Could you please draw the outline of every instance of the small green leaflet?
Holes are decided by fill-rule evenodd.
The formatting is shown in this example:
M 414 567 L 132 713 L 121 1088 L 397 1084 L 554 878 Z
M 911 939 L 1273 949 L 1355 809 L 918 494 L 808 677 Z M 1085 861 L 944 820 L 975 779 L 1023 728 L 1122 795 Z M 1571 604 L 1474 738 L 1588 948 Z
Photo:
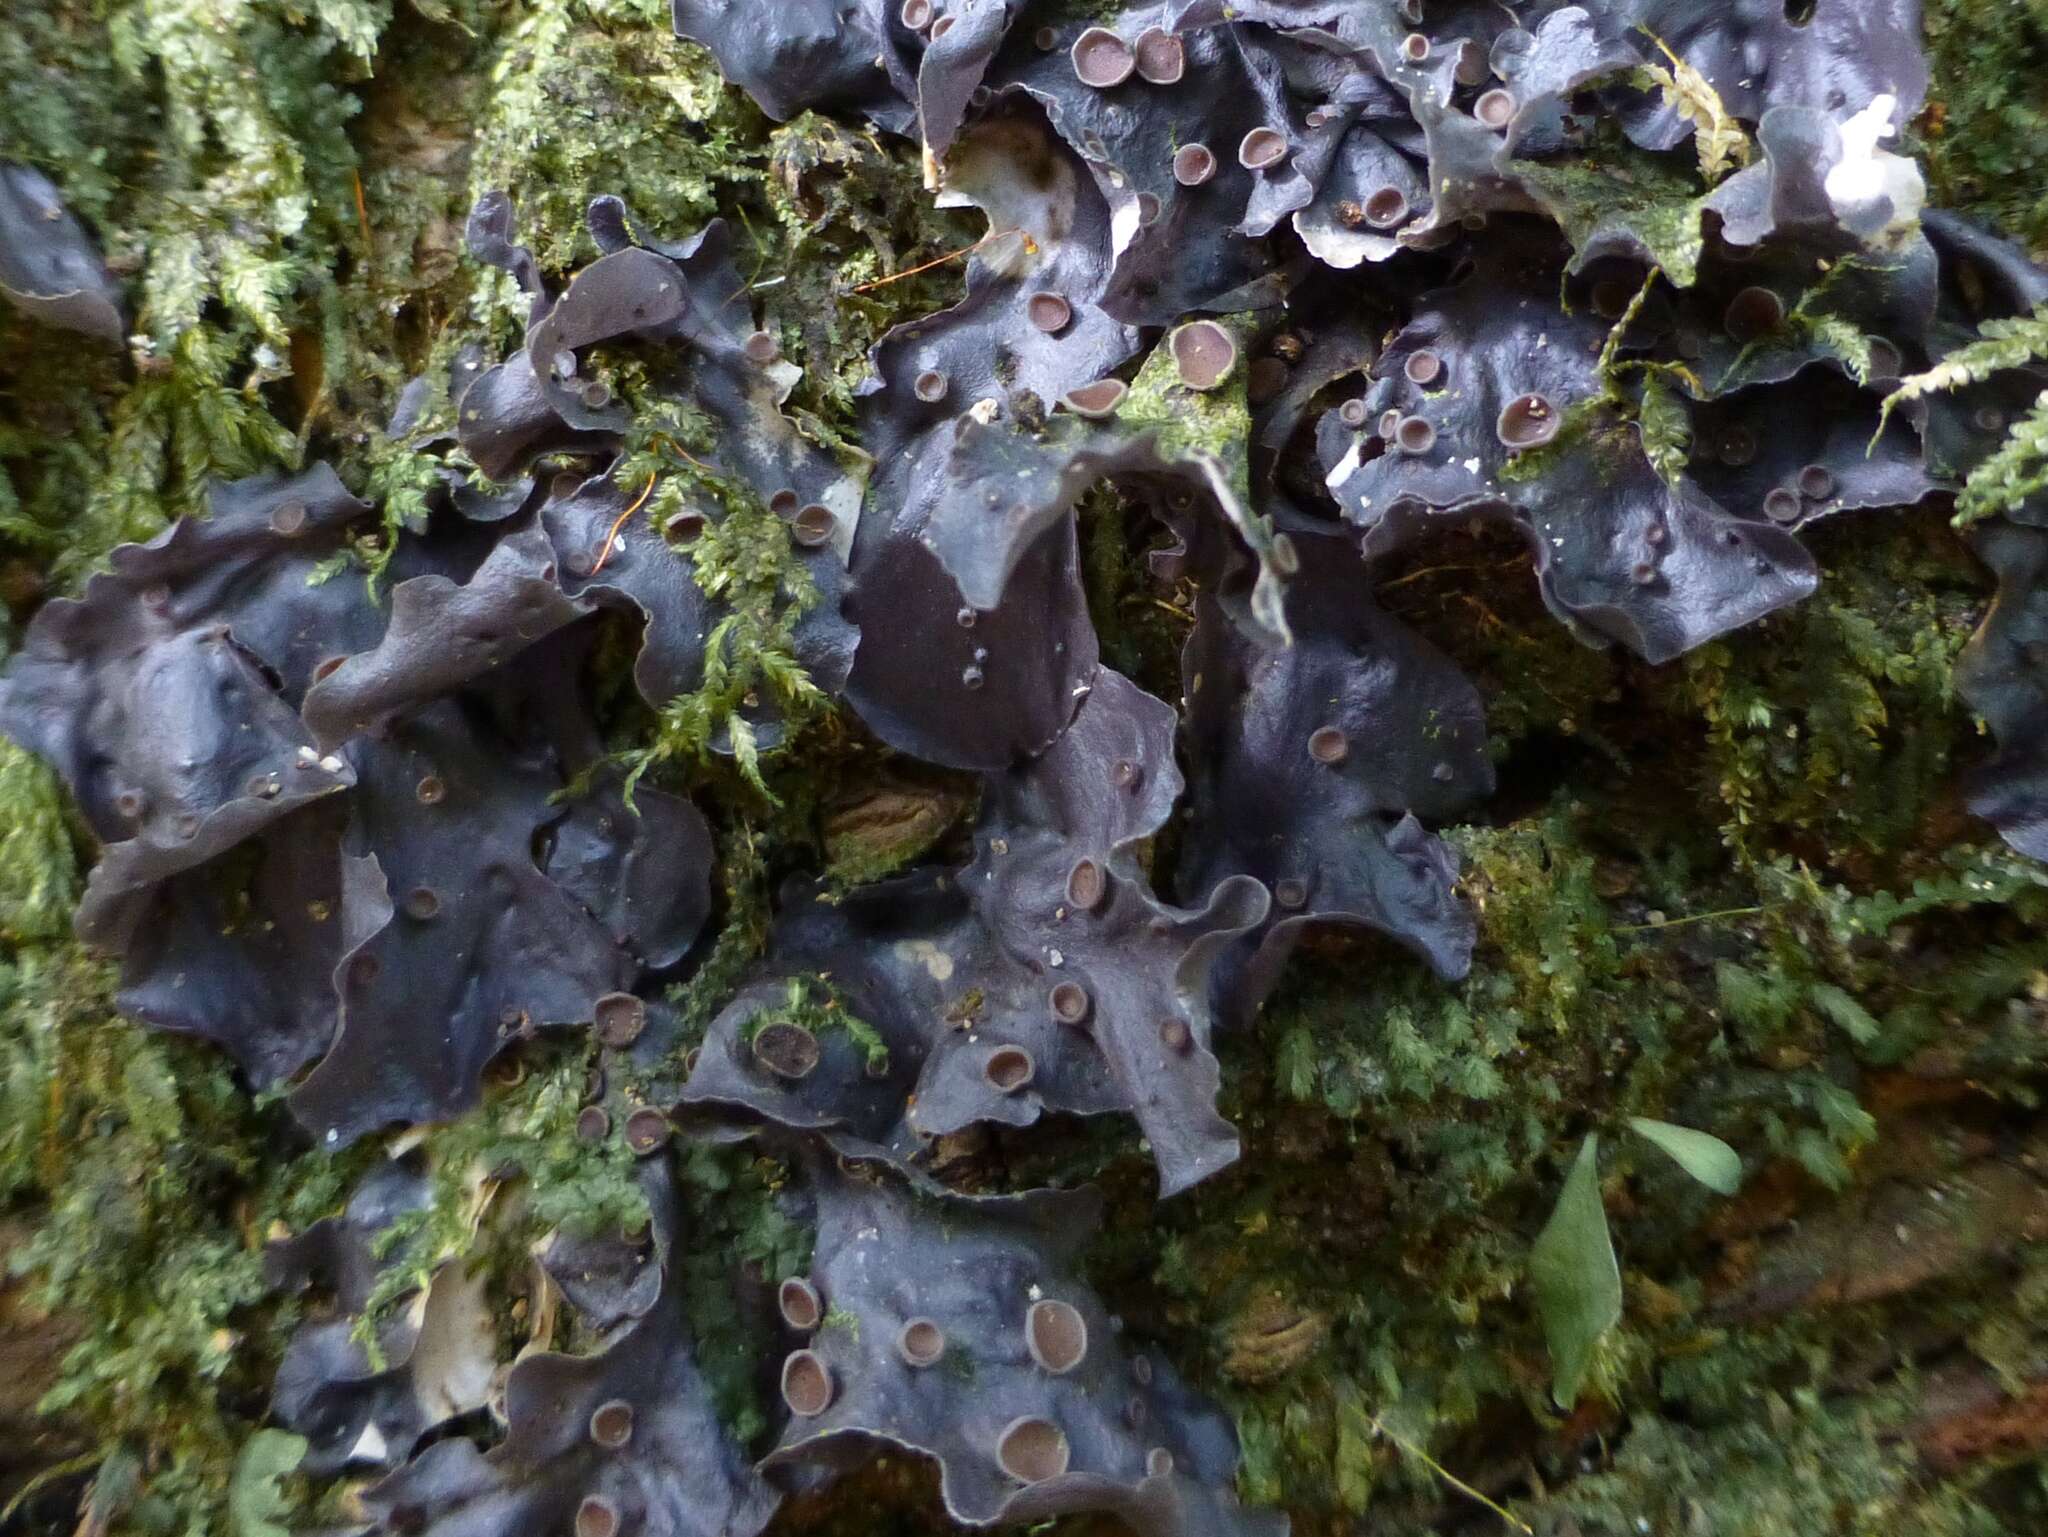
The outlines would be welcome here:
M 1669 383 L 1655 370 L 1645 370 L 1637 423 L 1645 455 L 1661 478 L 1674 487 L 1678 484 L 1690 457 L 1692 435 L 1690 415 Z
M 255 1432 L 238 1456 L 228 1492 L 229 1524 L 232 1537 L 292 1537 L 284 1522 L 293 1509 L 279 1488 L 279 1482 L 299 1466 L 309 1447 L 305 1438 L 279 1430 L 265 1429 Z
M 1742 1167 L 1739 1155 L 1724 1141 L 1707 1133 L 1655 1119 L 1631 1117 L 1629 1123 L 1632 1129 L 1670 1156 L 1684 1171 L 1706 1187 L 1728 1197 L 1734 1195 L 1742 1183 Z
M 1869 1046 L 1881 1034 L 1881 1026 L 1862 1004 L 1844 990 L 1831 984 L 1817 984 L 1810 989 L 1810 995 L 1816 1007 L 1847 1034 L 1858 1046 Z
M 1574 1403 L 1600 1337 L 1621 1319 L 1623 1288 L 1600 1194 L 1597 1161 L 1598 1133 L 1587 1135 L 1548 1222 L 1532 1246 L 1528 1271 L 1553 1364 L 1552 1398 L 1562 1407 Z
M 1293 1100 L 1306 1101 L 1312 1097 L 1316 1086 L 1317 1064 L 1314 1038 L 1306 1028 L 1296 1026 L 1283 1036 L 1275 1056 L 1274 1077 L 1283 1093 Z

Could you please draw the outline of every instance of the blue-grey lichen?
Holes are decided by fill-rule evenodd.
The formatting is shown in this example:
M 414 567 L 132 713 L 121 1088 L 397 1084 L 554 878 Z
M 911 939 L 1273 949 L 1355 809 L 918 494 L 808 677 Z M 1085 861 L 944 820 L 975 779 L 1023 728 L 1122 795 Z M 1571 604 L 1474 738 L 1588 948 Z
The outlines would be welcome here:
M 1591 1011 L 1641 1034 L 1681 1029 L 1684 1010 L 1648 996 L 1661 908 L 1610 931 L 1595 871 L 1551 831 L 1451 831 L 1531 735 L 1445 652 L 1487 657 L 1385 602 L 1453 538 L 1518 569 L 1572 636 L 1658 666 L 1684 659 L 1725 771 L 1726 843 L 1776 896 L 1768 955 L 1694 957 L 1742 1039 L 1718 1062 L 1762 1144 L 1835 1184 L 1871 1134 L 1794 1022 L 1820 1021 L 1872 1056 L 1925 1039 L 1911 1000 L 1881 1021 L 1835 981 L 1912 913 L 2025 900 L 2038 881 L 1990 855 L 1912 899 L 1838 898 L 1748 846 L 1753 785 L 1777 772 L 1725 648 L 1808 600 L 1877 513 L 1959 495 L 2001 584 L 1955 682 L 1999 737 L 1967 803 L 2017 849 L 2043 858 L 2038 308 L 2047 280 L 2019 253 L 1942 214 L 1908 158 L 1882 147 L 1918 111 L 1927 77 L 1910 3 L 1428 7 L 1409 0 L 1173 0 L 1164 6 L 675 0 L 672 23 L 781 127 L 766 165 L 721 158 L 764 129 L 738 94 L 693 112 L 711 126 L 667 171 L 640 135 L 700 76 L 651 91 L 648 59 L 680 49 L 633 2 L 544 7 L 513 29 L 482 129 L 470 322 L 410 349 L 373 423 L 340 363 L 348 309 L 317 274 L 347 254 L 374 282 L 401 286 L 347 154 L 306 167 L 273 112 L 222 95 L 253 51 L 370 60 L 377 7 L 323 7 L 311 55 L 297 18 L 260 8 L 245 28 L 162 9 L 124 23 L 124 58 L 197 55 L 204 95 L 180 66 L 169 147 L 183 161 L 239 148 L 220 197 L 243 212 L 225 234 L 152 212 L 153 253 L 132 296 L 52 180 L 0 163 L 0 291 L 35 322 L 130 348 L 145 379 L 109 450 L 189 514 L 38 609 L 0 691 L 0 726 L 60 777 L 100 846 L 76 931 L 118 958 L 131 1019 L 218 1043 L 258 1091 L 282 1090 L 297 1137 L 362 1176 L 342 1207 L 339 1181 L 270 1250 L 271 1280 L 313 1294 L 270 1399 L 318 1478 L 385 1475 L 349 1503 L 388 1532 L 507 1537 L 545 1528 L 754 1536 L 782 1504 L 892 1447 L 934 1461 L 947 1514 L 986 1523 L 1112 1513 L 1154 1537 L 1266 1531 L 1282 1519 L 1240 1508 L 1240 1438 L 1213 1402 L 1122 1329 L 1077 1270 L 1092 1196 L 1050 1189 L 968 1194 L 974 1157 L 1011 1136 L 1007 1179 L 1062 1172 L 1061 1116 L 1128 1115 L 1167 1196 L 1231 1203 L 1258 1076 L 1233 1074 L 1274 989 L 1310 986 L 1290 958 L 1363 931 L 1397 940 L 1430 965 L 1377 978 L 1376 1017 L 1332 1024 L 1326 1053 L 1300 1000 L 1273 1057 L 1285 1097 L 1338 1120 L 1414 1111 L 1390 1136 L 1413 1168 L 1435 1162 L 1475 1211 L 1563 1131 L 1533 1114 L 1477 1152 L 1418 1063 L 1488 1105 L 1506 1092 L 1500 1062 Z M 1483 1389 L 1546 1413 L 1631 1369 L 1595 1135 L 1574 1126 L 1568 1198 L 1535 1245 L 1551 1373 L 1501 1367 Z M 836 291 L 769 270 L 771 241 L 853 213 L 805 183 L 818 165 L 901 178 L 919 163 L 936 203 L 987 223 L 973 246 L 882 276 L 849 256 Z M 759 828 L 801 825 L 805 778 L 891 755 L 952 777 L 901 857 L 802 869 L 771 899 Z M 1467 1290 L 1347 1305 L 1329 1384 L 1337 1460 L 1399 1430 L 1362 1409 L 1357 1383 L 1403 1398 L 1383 1342 L 1358 1342 L 1513 1290 L 1493 1229 L 1438 1237 Z M 1234 1392 L 1256 1395 L 1320 1350 L 1327 1316 L 1263 1293 L 1221 1357 Z M 1726 1192 L 1740 1157 L 1717 1139 L 1649 1114 L 1645 1082 L 1597 1111 L 1643 1135 L 1702 1185 Z M 489 1322 L 492 1243 L 535 1251 L 521 1339 Z M 632 136 L 523 154 L 552 114 L 601 120 L 624 104 Z M 965 258 L 950 307 L 903 314 L 868 296 Z M 474 1136 L 506 1079 L 535 1074 L 522 1124 L 538 1151 Z M 1244 1396 L 1249 1492 L 1281 1493 L 1268 1418 Z M 8 758 L 41 848 L 63 842 L 37 769 Z M 760 1198 L 743 1232 L 714 1200 L 744 1159 Z M 9 893 L 10 932 L 47 939 L 49 891 Z M 616 64 L 616 99 L 583 101 L 573 53 Z M 416 236 L 453 266 L 448 210 L 418 214 Z M 288 377 L 313 386 L 288 429 L 264 403 Z M 95 528 L 147 535 L 154 507 L 117 506 Z M 115 190 L 82 166 L 80 206 L 106 217 Z M 537 1171 L 587 1157 L 569 1204 Z M 23 152 L 60 161 L 80 146 L 46 127 Z M 1799 1059 L 1763 1083 L 1740 1051 Z M 294 286 L 326 287 L 316 338 Z

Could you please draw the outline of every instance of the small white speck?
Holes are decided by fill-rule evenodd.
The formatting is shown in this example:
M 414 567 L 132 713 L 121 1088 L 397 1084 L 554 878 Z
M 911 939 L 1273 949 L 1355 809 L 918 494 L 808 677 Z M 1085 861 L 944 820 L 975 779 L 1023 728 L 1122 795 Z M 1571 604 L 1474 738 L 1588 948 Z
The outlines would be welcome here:
M 933 980 L 942 983 L 949 981 L 955 969 L 952 957 L 930 940 L 900 940 L 894 947 L 896 954 L 907 963 L 921 966 Z
M 349 1461 L 363 1460 L 380 1463 L 388 1453 L 388 1442 L 378 1425 L 372 1421 L 365 1425 L 357 1441 L 348 1454 Z
M 1332 491 L 1336 491 L 1360 469 L 1362 456 L 1362 444 L 1355 441 L 1345 455 L 1326 477 L 1325 486 Z

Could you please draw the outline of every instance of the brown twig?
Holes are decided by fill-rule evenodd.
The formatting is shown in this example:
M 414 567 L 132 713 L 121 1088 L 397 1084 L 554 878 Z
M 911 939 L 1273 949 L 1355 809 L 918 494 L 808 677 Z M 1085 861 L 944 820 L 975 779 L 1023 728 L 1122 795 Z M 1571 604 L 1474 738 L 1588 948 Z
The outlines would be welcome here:
M 715 473 L 711 467 L 699 460 L 672 439 L 665 435 L 658 435 L 655 440 L 657 445 L 665 448 L 697 469 L 706 473 Z
M 1434 574 L 1471 571 L 1487 569 L 1482 563 L 1455 563 L 1423 567 L 1379 586 L 1378 591 L 1383 594 Z
M 363 186 L 359 173 L 352 169 L 351 176 L 355 204 L 363 239 L 366 260 L 374 260 L 374 249 Z
M 1021 229 L 1013 227 L 1002 231 L 991 231 L 975 242 L 917 266 L 870 281 L 847 290 L 847 294 L 861 294 L 915 276 L 971 254 L 997 239 L 1022 233 Z M 1035 250 L 1035 244 L 1026 236 L 1027 247 Z
M 608 533 L 600 552 L 591 569 L 592 577 L 600 572 L 608 559 L 624 525 L 645 503 L 653 490 L 657 477 L 651 473 L 648 482 L 634 502 L 615 520 Z
M 1483 622 L 1491 629 L 1500 629 L 1505 627 L 1503 621 L 1482 601 L 1474 595 L 1467 593 L 1457 593 L 1456 597 L 1478 610 Z

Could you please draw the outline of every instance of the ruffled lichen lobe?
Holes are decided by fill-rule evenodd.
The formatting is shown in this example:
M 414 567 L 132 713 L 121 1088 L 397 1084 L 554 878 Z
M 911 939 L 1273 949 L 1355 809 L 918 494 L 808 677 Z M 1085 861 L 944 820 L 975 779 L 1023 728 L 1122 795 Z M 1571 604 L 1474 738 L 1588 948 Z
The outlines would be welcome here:
M 701 1129 L 672 1106 L 709 1053 L 735 1051 L 756 1096 L 722 1124 L 781 1127 L 794 1118 L 749 1054 L 771 1026 L 804 1031 L 850 1095 L 954 1092 L 880 1004 L 934 978 L 936 1059 L 974 1065 L 1019 999 L 1084 1074 L 1055 1083 L 1037 1036 L 1035 1089 L 1091 1114 L 949 1132 L 920 1174 L 953 1187 L 931 1198 L 1005 1263 L 1054 1271 L 1017 1209 L 972 1202 L 1042 1184 L 1100 1183 L 1101 1229 L 1064 1280 L 1098 1294 L 1125 1326 L 1109 1367 L 1169 1357 L 1191 1384 L 1144 1381 L 1192 1444 L 1182 1460 L 1215 1475 L 1217 1445 L 1195 1389 L 1234 1417 L 1246 1504 L 1285 1507 L 1299 1531 L 1477 1529 L 1504 1519 L 1551 1536 L 1872 1531 L 1978 1536 L 2047 1521 L 2037 1407 L 2048 1373 L 2039 1089 L 2048 1064 L 2040 869 L 2002 844 L 1969 805 L 2026 792 L 2026 700 L 1957 693 L 1957 672 L 1992 586 L 1947 522 L 2032 518 L 2040 500 L 2032 392 L 1984 399 L 1931 386 L 1899 406 L 1928 414 L 1942 485 L 1887 479 L 1910 510 L 1797 505 L 1818 588 L 1653 666 L 1631 652 L 1631 604 L 1665 600 L 1618 567 L 1625 592 L 1559 587 L 1553 558 L 1496 508 L 1621 500 L 1669 510 L 1684 480 L 1748 485 L 1706 396 L 1830 369 L 1871 398 L 1884 394 L 1875 318 L 1850 272 L 1746 267 L 1717 232 L 1764 111 L 1797 110 L 1719 72 L 1679 7 L 1641 6 L 1658 38 L 1705 61 L 1747 138 L 1701 174 L 1718 119 L 1657 118 L 1650 88 L 1570 153 L 1533 117 L 1513 156 L 1462 165 L 1472 183 L 1519 174 L 1525 198 L 1445 222 L 1476 247 L 1536 222 L 1530 264 L 1566 318 L 1596 316 L 1587 395 L 1427 536 L 1354 553 L 1387 505 L 1359 506 L 1340 552 L 1410 658 L 1418 645 L 1472 681 L 1493 798 L 1429 818 L 1443 889 L 1470 915 L 1470 970 L 1431 969 L 1411 928 L 1308 924 L 1257 1021 L 1215 1039 L 1205 1116 L 1235 1129 L 1236 1159 L 1156 1204 L 1144 1087 L 1169 1079 L 1101 1068 L 1056 1011 L 1056 978 L 1110 973 L 1098 940 L 1050 939 L 984 896 L 953 914 L 960 883 L 1015 880 L 1028 846 L 1058 878 L 1024 885 L 1062 926 L 1134 897 L 1127 950 L 1174 931 L 1144 1049 L 1203 1063 L 1210 1011 L 1185 986 L 1187 957 L 1268 920 L 1153 892 L 1199 845 L 1201 829 L 1092 819 L 1012 765 L 932 752 L 835 695 L 828 652 L 799 632 L 839 598 L 761 482 L 718 457 L 734 435 L 672 385 L 660 341 L 624 334 L 573 352 L 627 422 L 604 454 L 549 460 L 544 475 L 584 472 L 573 548 L 623 592 L 653 557 L 686 559 L 713 608 L 688 687 L 651 700 L 649 589 L 585 600 L 587 743 L 520 794 L 645 1020 L 622 1047 L 578 1019 L 549 1039 L 492 1041 L 456 1109 L 413 1131 L 310 1144 L 281 1096 L 250 1094 L 226 1057 L 121 1018 L 120 982 L 66 932 L 98 837 L 41 762 L 0 743 L 0 1341 L 32 1337 L 37 1431 L 15 1395 L 0 1413 L 33 1446 L 0 1461 L 0 1501 L 28 1489 L 17 1520 L 65 1531 L 85 1517 L 109 1533 L 260 1532 L 272 1377 L 302 1329 L 335 1323 L 367 1354 L 397 1340 L 445 1275 L 472 1277 L 487 1302 L 494 1358 L 602 1357 L 622 1327 L 653 1360 L 691 1340 L 706 1439 L 802 1449 L 775 1383 L 789 1352 L 809 1348 L 839 1371 L 835 1413 L 863 1429 L 896 1300 L 831 1295 L 808 1344 L 774 1308 L 786 1280 L 833 1277 L 898 1144 L 858 1138 L 835 1101 L 835 1153 L 853 1170 L 806 1171 L 801 1140 L 687 1141 Z M 512 274 L 463 254 L 462 225 L 478 193 L 503 191 L 552 294 L 602 254 L 592 200 L 631 210 L 640 249 L 729 228 L 736 295 L 788 392 L 755 419 L 805 462 L 882 486 L 856 537 L 964 487 L 980 492 L 968 412 L 1048 481 L 1043 525 L 1078 541 L 1005 573 L 1059 599 L 1060 636 L 1101 636 L 1051 670 L 1019 733 L 1077 733 L 1087 699 L 1218 686 L 1181 670 L 1190 637 L 1256 633 L 1261 580 L 1281 586 L 1334 524 L 1270 517 L 1273 488 L 1328 483 L 1325 433 L 1413 314 L 1445 312 L 1450 264 L 1405 248 L 1357 311 L 1302 290 L 1292 311 L 1226 263 L 1226 220 L 1171 221 L 1186 199 L 1238 189 L 1240 216 L 1317 228 L 1317 209 L 1250 204 L 1282 179 L 1236 162 L 1253 117 L 1274 116 L 1291 145 L 1328 127 L 1290 116 L 1278 65 L 1244 75 L 1216 184 L 1144 194 L 1044 104 L 1077 112 L 1083 86 L 1053 79 L 1084 27 L 1123 28 L 1160 8 L 1036 5 L 990 66 L 1036 199 L 937 209 L 870 50 L 818 109 L 768 112 L 656 2 L 30 5 L 0 36 L 0 144 L 54 178 L 129 306 L 118 346 L 0 311 L 0 586 L 11 649 L 45 601 L 81 593 L 118 547 L 201 512 L 213 484 L 327 461 L 371 505 L 315 574 L 367 616 L 468 506 L 509 494 L 455 440 L 465 364 L 520 356 L 533 308 Z M 1925 154 L 1932 200 L 2000 222 L 2039 256 L 2045 205 L 2031 60 L 2047 59 L 2048 16 L 1976 0 L 1927 7 L 1933 81 L 1908 141 Z M 1592 1340 L 1576 1403 L 1554 1400 L 1527 1258 L 1587 1137 L 1623 1284 L 1622 1322 Z M 599 912 L 569 867 L 608 858 L 642 811 L 570 813 L 626 777 L 647 805 L 693 801 L 709 819 L 701 840 L 677 831 L 708 906 L 687 968 L 648 967 L 639 913 Z M 343 1214 L 350 1195 L 390 1155 L 419 1171 L 355 1314 L 266 1284 L 270 1246 Z M 781 1530 L 938 1529 L 948 1501 L 983 1518 L 917 1456 L 784 1507 Z M 1007 689 L 1003 608 L 947 598 L 907 678 L 947 717 Z M 1454 54 L 1398 66 L 1398 86 L 1351 107 L 1355 175 L 1394 178 L 1374 122 L 1472 116 Z M 581 1440 L 556 1458 L 517 1413 L 513 1454 L 489 1466 L 537 1521 L 616 1495 Z M 1180 3 L 1166 9 L 1249 31 L 1329 23 L 1348 49 L 1399 44 L 1394 6 Z M 1235 351 L 1214 389 L 1192 387 L 1144 287 L 1198 299 Z M 1058 277 L 1076 332 L 1033 325 L 1026 306 L 1047 267 L 983 236 L 1031 219 L 1047 245 L 1101 247 Z M 1361 829 L 1403 850 L 1379 743 L 1301 764 L 1357 792 Z M 371 1457 L 333 1484 L 290 1472 L 266 1495 L 307 1526 L 359 1521 Z M 1724 1198 L 1644 1135 L 1636 1121 L 1711 1134 L 1741 1165 L 1740 1193 Z M 1360 459 L 1434 474 L 1453 437 L 1456 399 L 1402 394 L 1440 437 L 1423 454 L 1377 444 Z M 905 973 L 850 1006 L 858 924 L 890 928 Z M 766 1519 L 737 1461 L 694 1492 L 737 1530 Z M 1725 335 L 1728 305 L 1754 276 L 1783 294 L 1764 341 Z M 1019 381 L 1128 385 L 1108 418 L 1084 417 Z M 892 557 L 948 582 L 937 512 Z M 224 871 L 224 929 L 246 936 L 254 873 Z M 2008 580 L 2003 630 L 2020 655 L 2023 560 L 1991 549 Z M 892 1424 L 904 1445 L 962 1460 L 951 1425 Z M 1855 74 L 1899 73 L 1877 6 Z M 1980 707 L 2003 728 L 2005 775 L 1987 796 Z M 799 909 L 828 936 L 826 960 L 795 948 L 778 922 Z M 971 1372 L 982 1303 L 934 1371 Z M 1121 894 L 1076 909 L 1075 860 Z M 1277 366 L 1314 377 L 1298 398 L 1267 395 Z M 743 988 L 774 986 L 742 1025 L 724 1013 Z M 932 411 L 908 403 L 919 375 L 948 377 Z M 1812 37 L 1832 38 L 1847 0 L 1821 0 Z M 1298 79 L 1318 75 L 1320 42 L 1285 57 Z M 888 50 L 911 47 L 894 5 L 880 18 Z M 2000 374 L 2044 355 L 2029 330 Z M 985 968 L 949 991 L 933 963 Z M 1349 656 L 1324 714 L 1369 664 Z

